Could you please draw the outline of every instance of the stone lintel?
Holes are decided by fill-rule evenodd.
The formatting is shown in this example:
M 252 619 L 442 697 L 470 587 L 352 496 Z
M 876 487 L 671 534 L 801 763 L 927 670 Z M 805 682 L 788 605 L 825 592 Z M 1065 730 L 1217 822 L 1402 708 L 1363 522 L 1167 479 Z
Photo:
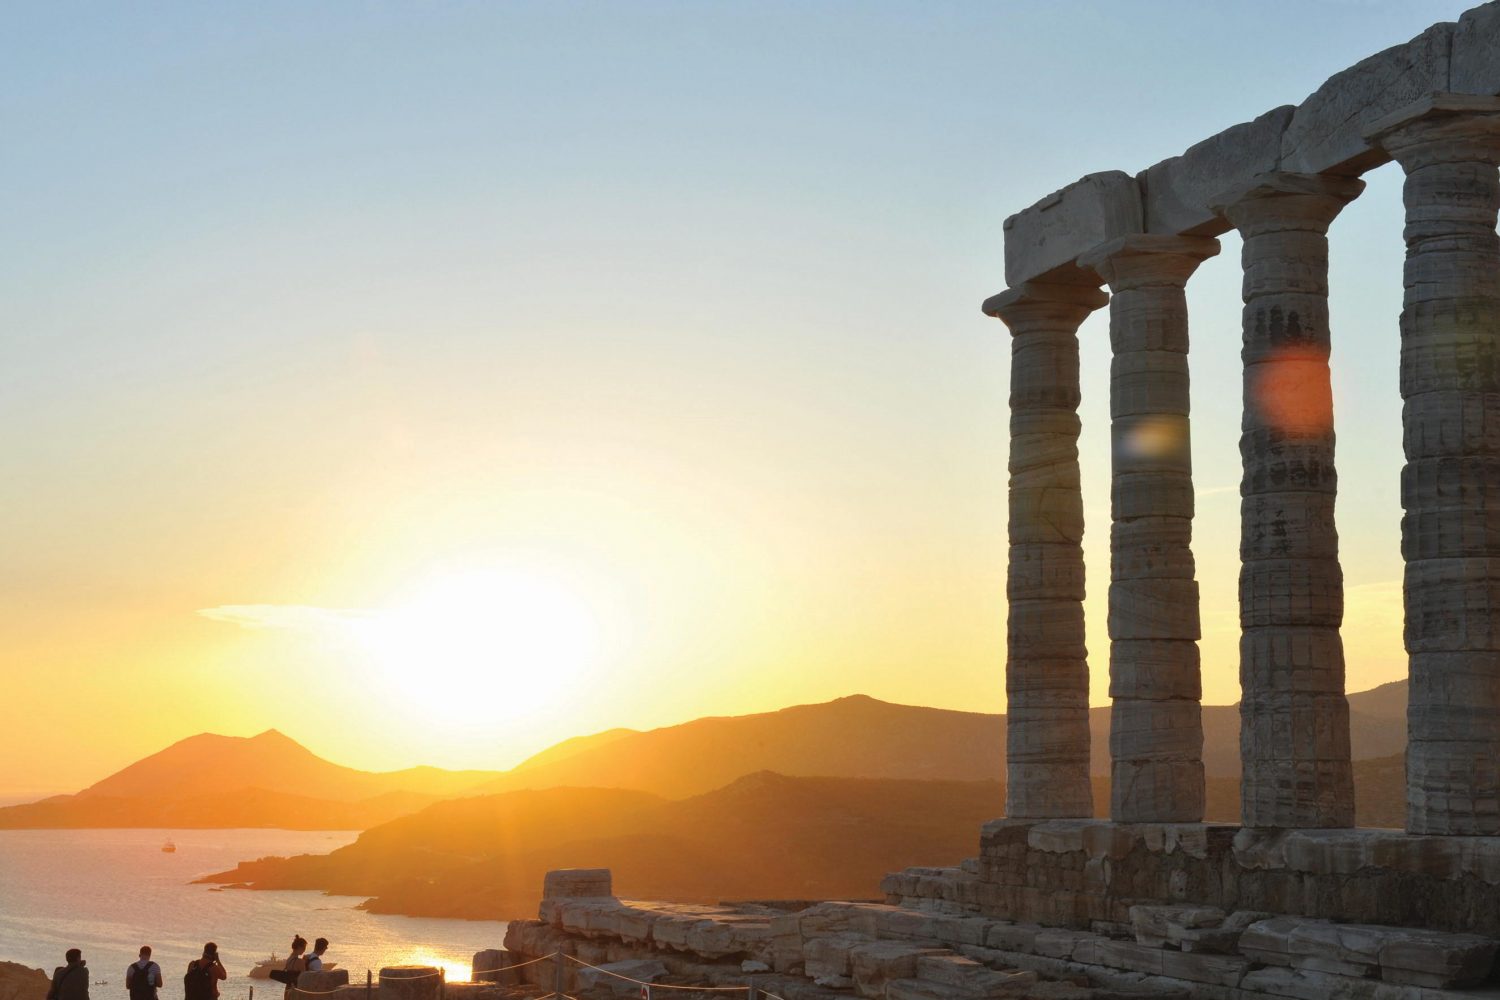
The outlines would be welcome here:
M 1181 154 L 1154 164 L 1137 176 L 1142 188 L 1146 232 L 1218 237 L 1233 226 L 1209 204 L 1212 197 L 1257 175 L 1280 169 L 1282 136 L 1296 108 L 1289 105 L 1271 110 L 1249 122 L 1238 124 L 1196 144 Z
M 1461 15 L 1453 35 L 1449 84 L 1449 90 L 1456 93 L 1489 95 L 1500 94 L 1500 3 L 1491 2 L 1472 9 Z
M 1083 310 L 1079 322 L 1089 313 L 1107 304 L 1109 295 L 1097 286 L 1098 279 L 1091 274 L 1092 284 L 1064 284 L 1049 282 L 1024 282 L 986 299 L 981 308 L 985 315 L 1001 319 L 1009 325 L 1021 321 L 1028 312 L 1040 310 Z
M 1117 292 L 1124 288 L 1145 285 L 1184 285 L 1201 262 L 1220 253 L 1219 240 L 1207 237 L 1179 236 L 1160 234 L 1136 234 L 1116 238 L 1080 256 L 1079 265 L 1096 273 Z
M 1012 286 L 1044 278 L 1050 283 L 1088 283 L 1090 277 L 1080 273 L 1075 263 L 1078 255 L 1117 236 L 1144 231 L 1141 192 L 1135 178 L 1118 170 L 1090 174 L 1005 220 L 1005 279 Z
M 1283 135 L 1281 169 L 1298 172 L 1357 175 L 1388 161 L 1389 155 L 1364 135 L 1365 125 L 1428 94 L 1448 91 L 1454 23 L 1440 22 L 1409 41 L 1377 53 L 1332 76 L 1297 107 Z

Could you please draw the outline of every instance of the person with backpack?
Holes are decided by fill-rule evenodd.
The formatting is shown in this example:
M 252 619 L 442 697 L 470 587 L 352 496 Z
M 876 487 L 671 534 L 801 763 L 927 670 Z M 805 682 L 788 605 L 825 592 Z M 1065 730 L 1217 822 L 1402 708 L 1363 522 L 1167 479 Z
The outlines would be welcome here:
M 227 973 L 218 956 L 217 945 L 213 942 L 207 942 L 204 947 L 202 956 L 190 963 L 184 978 L 184 990 L 185 1000 L 217 1000 L 219 993 L 218 982 L 227 979 Z
M 299 935 L 295 935 L 291 943 L 289 955 L 282 970 L 272 970 L 269 977 L 285 985 L 284 995 L 289 997 L 302 972 L 307 970 L 307 962 L 303 956 L 307 946 L 306 940 Z
M 71 948 L 65 954 L 66 965 L 55 968 L 46 1000 L 89 1000 L 89 974 L 79 948 Z
M 127 967 L 125 979 L 126 987 L 130 1000 L 157 1000 L 158 990 L 163 984 L 160 967 L 151 959 L 152 951 L 151 946 L 142 946 L 139 951 L 139 960 Z
M 306 971 L 323 971 L 322 957 L 330 944 L 326 938 L 318 937 L 314 943 L 314 952 L 306 958 Z

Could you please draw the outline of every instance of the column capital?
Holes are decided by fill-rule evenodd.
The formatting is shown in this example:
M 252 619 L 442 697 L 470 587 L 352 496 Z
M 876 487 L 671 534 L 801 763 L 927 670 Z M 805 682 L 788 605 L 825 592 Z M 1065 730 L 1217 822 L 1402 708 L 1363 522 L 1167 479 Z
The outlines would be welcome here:
M 1408 171 L 1432 164 L 1450 162 L 1477 162 L 1500 164 L 1500 97 L 1451 94 L 1433 94 L 1371 122 L 1364 130 L 1365 138 L 1385 150 Z
M 1219 253 L 1220 245 L 1218 239 L 1158 234 L 1136 234 L 1111 240 L 1080 256 L 1078 262 L 1080 266 L 1092 270 L 1108 283 L 1113 292 L 1148 286 L 1183 286 L 1203 261 Z
M 1109 295 L 1093 285 L 1037 282 L 1026 282 L 988 298 L 981 307 L 986 315 L 1001 319 L 1016 334 L 1038 324 L 1049 325 L 1070 324 L 1075 328 L 1093 311 L 1107 304 Z
M 1277 171 L 1259 174 L 1244 183 L 1221 193 L 1210 200 L 1212 210 L 1226 217 L 1242 235 L 1253 235 L 1265 232 L 1293 230 L 1324 233 L 1345 205 L 1356 198 L 1365 189 L 1365 182 L 1357 178 L 1318 174 L 1307 174 Z

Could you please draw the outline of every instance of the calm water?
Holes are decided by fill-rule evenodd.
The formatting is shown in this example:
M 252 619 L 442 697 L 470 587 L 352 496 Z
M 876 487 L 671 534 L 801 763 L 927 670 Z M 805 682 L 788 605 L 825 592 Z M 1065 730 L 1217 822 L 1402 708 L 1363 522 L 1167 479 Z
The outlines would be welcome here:
M 265 856 L 328 852 L 356 839 L 353 832 L 254 830 L 167 831 L 161 830 L 0 831 L 0 958 L 52 971 L 69 947 L 80 947 L 90 968 L 95 1000 L 124 997 L 123 972 L 142 944 L 151 944 L 164 973 L 163 1000 L 182 997 L 181 974 L 208 939 L 217 942 L 230 978 L 221 988 L 225 1000 L 244 1000 L 254 984 L 257 999 L 280 1000 L 280 984 L 247 978 L 251 966 L 274 951 L 283 958 L 293 933 L 331 939 L 328 959 L 349 970 L 353 981 L 363 981 L 365 970 L 403 962 L 446 967 L 449 979 L 467 979 L 474 951 L 501 946 L 506 924 L 496 921 L 470 921 L 373 915 L 354 909 L 361 899 L 301 891 L 212 891 L 209 886 L 187 884 L 196 876 L 233 867 L 238 861 Z M 159 849 L 170 836 L 179 850 L 173 855 Z

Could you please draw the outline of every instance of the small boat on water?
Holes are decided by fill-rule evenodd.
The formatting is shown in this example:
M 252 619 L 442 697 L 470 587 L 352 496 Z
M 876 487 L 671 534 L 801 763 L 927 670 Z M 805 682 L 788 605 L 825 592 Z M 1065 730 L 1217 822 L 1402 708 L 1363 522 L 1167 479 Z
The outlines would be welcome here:
M 271 979 L 270 974 L 272 970 L 284 968 L 285 960 L 278 958 L 273 952 L 269 958 L 258 962 L 248 974 L 249 978 L 256 979 Z M 337 963 L 324 961 L 323 966 L 324 971 L 330 971 L 337 967 Z
M 177 849 L 174 843 L 169 839 L 162 845 L 161 850 L 164 853 L 175 853 Z
M 249 978 L 256 979 L 269 979 L 271 970 L 282 968 L 285 960 L 279 960 L 273 952 L 270 958 L 258 961 L 248 974 Z

